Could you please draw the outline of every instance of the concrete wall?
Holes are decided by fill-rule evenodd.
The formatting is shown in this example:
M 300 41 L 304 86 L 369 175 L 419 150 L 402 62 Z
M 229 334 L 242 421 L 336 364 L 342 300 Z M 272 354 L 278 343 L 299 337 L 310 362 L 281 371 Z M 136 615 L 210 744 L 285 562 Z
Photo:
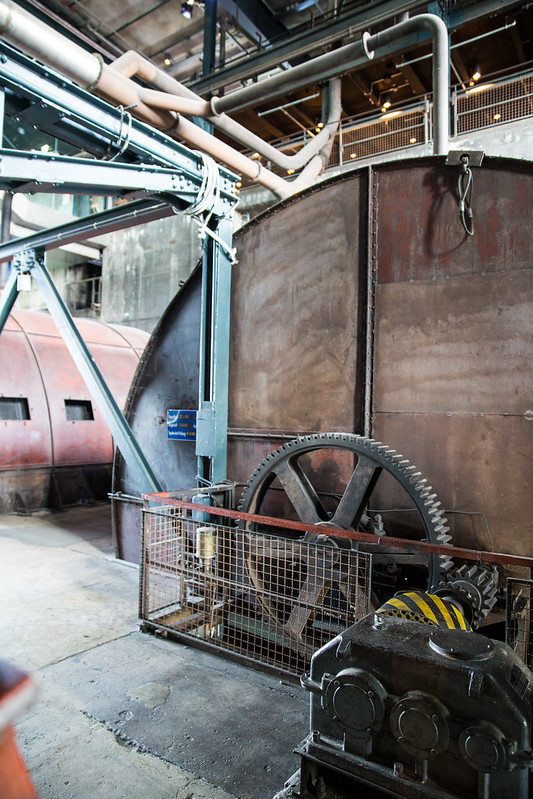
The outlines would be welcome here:
M 98 240 L 106 244 L 103 257 L 101 321 L 131 325 L 151 332 L 168 304 L 201 256 L 202 244 L 198 237 L 198 228 L 187 215 L 181 214 L 117 232 Z

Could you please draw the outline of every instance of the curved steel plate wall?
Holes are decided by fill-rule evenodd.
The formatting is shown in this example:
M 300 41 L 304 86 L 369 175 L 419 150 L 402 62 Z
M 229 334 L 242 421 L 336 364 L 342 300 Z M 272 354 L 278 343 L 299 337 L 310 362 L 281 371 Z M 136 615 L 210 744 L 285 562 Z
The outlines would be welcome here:
M 489 157 L 474 172 L 475 237 L 468 237 L 460 224 L 457 193 L 458 167 L 447 166 L 441 157 L 367 167 L 327 181 L 259 216 L 237 234 L 238 262 L 232 278 L 228 478 L 243 482 L 266 455 L 288 436 L 327 431 L 363 432 L 365 420 L 369 434 L 403 453 L 429 479 L 448 513 L 457 544 L 531 555 L 533 547 L 530 529 L 533 501 L 528 475 L 532 449 L 531 392 L 533 239 L 529 218 L 533 197 L 533 164 Z M 146 439 L 158 438 L 156 417 L 183 391 L 196 408 L 197 356 L 187 348 L 186 363 L 180 355 L 184 346 L 168 346 L 185 326 L 185 317 L 201 299 L 187 287 L 187 302 L 176 300 L 150 342 L 149 354 L 130 402 L 133 423 Z M 191 463 L 176 470 L 176 456 L 161 450 L 158 475 L 168 490 L 194 486 Z M 166 373 L 152 393 L 151 383 L 159 362 L 164 361 Z M 120 477 L 122 490 L 128 490 L 128 480 Z M 197 338 L 189 341 L 197 353 Z
M 89 499 L 96 493 L 99 499 L 105 498 L 110 486 L 110 467 L 113 457 L 113 444 L 111 436 L 66 347 L 51 317 L 45 313 L 14 310 L 0 338 L 0 397 L 27 402 L 28 419 L 0 420 L 4 433 L 0 440 L 0 474 L 1 490 L 0 511 L 26 510 L 75 502 L 76 498 Z M 78 319 L 76 323 L 117 402 L 123 407 L 138 362 L 141 345 L 149 336 L 142 331 L 118 328 L 91 320 Z M 74 404 L 74 414 L 67 415 L 66 401 Z M 83 411 L 92 419 L 79 418 Z

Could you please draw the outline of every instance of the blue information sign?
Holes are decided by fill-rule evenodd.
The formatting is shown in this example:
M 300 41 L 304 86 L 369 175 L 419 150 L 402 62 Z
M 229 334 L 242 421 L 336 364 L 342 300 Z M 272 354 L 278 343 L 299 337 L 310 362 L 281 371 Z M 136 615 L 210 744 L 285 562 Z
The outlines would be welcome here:
M 167 438 L 173 440 L 192 441 L 196 441 L 196 426 L 197 410 L 183 410 L 167 409 Z

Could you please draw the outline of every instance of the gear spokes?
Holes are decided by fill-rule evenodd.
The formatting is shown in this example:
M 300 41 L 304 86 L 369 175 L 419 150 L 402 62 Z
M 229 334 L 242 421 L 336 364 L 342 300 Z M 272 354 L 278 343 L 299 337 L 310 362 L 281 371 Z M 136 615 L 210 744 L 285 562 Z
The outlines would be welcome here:
M 382 508 L 383 495 L 379 495 L 379 512 L 373 505 L 374 496 L 386 474 L 400 484 L 417 516 L 418 530 L 413 535 L 434 544 L 449 544 L 451 538 L 443 511 L 431 487 L 413 465 L 401 455 L 380 442 L 353 434 L 323 433 L 292 440 L 269 455 L 254 472 L 243 490 L 239 509 L 251 513 L 278 516 L 296 515 L 298 521 L 311 525 L 321 525 L 326 536 L 328 526 L 344 529 L 360 529 L 393 534 L 394 530 L 388 529 L 389 521 L 398 510 Z M 263 603 L 270 616 L 275 616 L 289 635 L 300 643 L 305 640 L 306 630 L 313 622 L 316 607 L 332 587 L 321 575 L 325 572 L 318 563 L 306 571 L 314 577 L 303 576 L 291 599 L 294 607 L 281 618 L 270 603 Z M 423 564 L 427 570 L 427 590 L 438 584 L 451 566 L 451 559 L 444 555 L 415 556 L 389 552 L 381 546 L 375 560 L 385 557 L 389 567 Z M 258 538 L 249 535 L 249 554 L 246 564 L 252 583 L 259 588 L 265 585 L 266 571 L 257 556 Z M 342 594 L 342 576 L 339 576 L 339 593 Z M 305 540 L 311 540 L 308 533 Z

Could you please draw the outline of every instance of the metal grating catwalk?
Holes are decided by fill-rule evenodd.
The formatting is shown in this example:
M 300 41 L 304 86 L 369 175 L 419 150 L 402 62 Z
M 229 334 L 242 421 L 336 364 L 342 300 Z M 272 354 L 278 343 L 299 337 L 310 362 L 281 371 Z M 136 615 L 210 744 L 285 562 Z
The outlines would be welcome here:
M 237 527 L 194 521 L 190 511 L 177 507 L 159 507 L 143 509 L 143 531 L 140 617 L 145 621 L 177 634 L 207 643 L 217 648 L 298 675 L 306 668 L 314 651 L 366 614 L 369 610 L 371 557 L 352 549 L 338 547 L 324 536 L 323 541 L 314 536 L 295 539 L 269 533 L 248 531 Z

